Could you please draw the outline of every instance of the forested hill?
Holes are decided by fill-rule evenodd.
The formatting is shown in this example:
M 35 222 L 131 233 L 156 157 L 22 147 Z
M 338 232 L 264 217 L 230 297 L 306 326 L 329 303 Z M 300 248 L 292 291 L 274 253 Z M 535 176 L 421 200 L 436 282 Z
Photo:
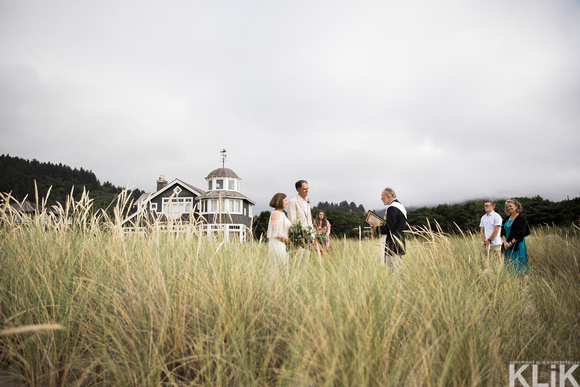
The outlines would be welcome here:
M 0 155 L 0 193 L 8 193 L 21 202 L 26 196 L 30 202 L 35 202 L 35 180 L 37 185 L 39 198 L 44 198 L 52 185 L 48 202 L 49 206 L 59 202 L 63 204 L 74 186 L 74 199 L 79 200 L 84 188 L 89 191 L 90 198 L 94 200 L 93 207 L 96 209 L 108 207 L 123 189 L 107 181 L 102 185 L 93 172 L 89 170 L 73 168 L 65 165 L 46 162 L 32 161 L 8 155 Z M 477 231 L 480 219 L 483 214 L 483 199 L 454 205 L 443 204 L 432 208 L 425 207 L 408 210 L 408 223 L 412 226 L 430 226 L 435 229 L 438 223 L 444 232 Z M 555 202 L 536 196 L 531 198 L 518 198 L 524 207 L 524 212 L 531 226 L 546 224 L 560 226 L 580 223 L 580 198 Z M 365 226 L 364 220 L 365 212 L 364 207 L 353 202 L 349 203 L 346 200 L 340 203 L 319 202 L 313 209 L 314 216 L 320 210 L 324 210 L 333 226 L 333 233 L 337 235 L 358 236 L 358 226 Z M 258 236 L 266 230 L 270 212 L 265 211 L 254 221 L 254 233 Z M 496 212 L 505 217 L 504 205 L 506 200 L 497 200 Z M 132 199 L 135 200 L 144 192 L 136 189 L 132 191 Z
M 107 181 L 102 185 L 93 172 L 89 170 L 73 168 L 62 164 L 53 164 L 49 162 L 40 162 L 34 159 L 32 161 L 8 155 L 0 155 L 0 193 L 8 193 L 21 202 L 27 195 L 30 202 L 35 202 L 35 180 L 38 190 L 39 198 L 44 198 L 52 185 L 47 205 L 52 205 L 58 202 L 64 204 L 74 186 L 74 199 L 79 200 L 84 188 L 89 192 L 89 197 L 94 200 L 93 208 L 107 208 L 124 187 L 116 187 L 111 183 Z M 133 189 L 132 194 L 135 201 L 143 191 Z
M 444 232 L 456 233 L 462 231 L 478 231 L 481 217 L 484 213 L 484 200 L 475 200 L 459 204 L 442 204 L 432 208 L 425 207 L 417 208 L 408 208 L 408 222 L 410 226 L 429 227 L 436 230 L 439 226 Z M 580 198 L 576 198 L 557 202 L 553 202 L 540 196 L 530 197 L 517 197 L 523 207 L 523 212 L 531 226 L 547 225 L 566 226 L 580 223 Z M 349 228 L 357 227 L 357 223 L 364 224 L 365 209 L 362 205 L 358 206 L 353 202 L 344 201 L 338 204 L 324 202 L 320 202 L 313 209 L 314 214 L 321 210 L 325 211 L 331 223 L 345 226 L 343 231 L 349 235 L 356 235 L 356 230 L 349 234 Z M 496 200 L 496 210 L 503 218 L 507 215 L 505 209 L 505 199 Z M 385 209 L 374 210 L 381 218 L 384 214 Z
M 478 233 L 480 220 L 484 212 L 484 200 L 477 200 L 459 204 L 444 204 L 431 208 L 424 207 L 412 209 L 408 207 L 408 214 L 407 221 L 410 227 L 424 227 L 449 233 L 472 232 Z M 532 227 L 543 225 L 568 226 L 580 223 L 580 198 L 576 198 L 557 202 L 553 202 L 538 196 L 530 198 L 522 197 L 517 198 L 523 206 L 523 212 Z M 332 226 L 332 235 L 340 237 L 351 237 L 355 238 L 359 236 L 359 227 L 366 227 L 364 207 L 353 202 L 349 203 L 345 200 L 338 204 L 325 202 L 320 202 L 312 208 L 314 218 L 322 209 L 325 213 Z M 270 213 L 269 211 L 263 211 L 255 220 L 253 224 L 253 231 L 256 238 L 265 237 Z M 496 212 L 505 217 L 505 199 L 496 201 Z M 385 208 L 373 211 L 382 217 L 385 213 Z
M 443 204 L 432 208 L 422 207 L 408 212 L 408 224 L 415 226 L 430 226 L 435 229 L 437 223 L 445 232 L 474 231 L 479 230 L 480 219 L 484 212 L 484 200 L 478 200 L 454 205 Z M 531 226 L 549 225 L 566 226 L 580 223 L 580 198 L 576 198 L 557 202 L 550 201 L 539 196 L 517 198 L 523 207 L 523 213 Z M 497 200 L 495 211 L 504 218 L 507 214 L 505 210 L 505 199 Z

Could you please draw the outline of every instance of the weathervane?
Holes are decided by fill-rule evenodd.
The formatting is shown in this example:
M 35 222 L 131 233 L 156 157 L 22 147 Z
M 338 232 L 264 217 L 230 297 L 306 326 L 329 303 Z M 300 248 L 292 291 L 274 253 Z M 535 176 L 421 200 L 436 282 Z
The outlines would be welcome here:
M 225 148 L 220 151 L 220 152 L 222 159 L 222 167 L 225 168 L 225 161 L 227 157 L 226 153 L 226 149 Z

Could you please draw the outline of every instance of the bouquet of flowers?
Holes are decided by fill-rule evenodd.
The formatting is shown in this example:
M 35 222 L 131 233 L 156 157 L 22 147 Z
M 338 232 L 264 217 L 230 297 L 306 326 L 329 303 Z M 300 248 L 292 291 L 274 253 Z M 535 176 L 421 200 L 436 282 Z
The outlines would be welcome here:
M 322 245 L 324 245 L 329 240 L 325 230 L 317 232 L 315 236 L 316 240 L 317 241 Z
M 312 243 L 314 239 L 312 234 L 313 232 L 311 226 L 303 227 L 300 221 L 298 220 L 289 228 L 289 241 L 291 246 L 301 248 L 310 248 Z

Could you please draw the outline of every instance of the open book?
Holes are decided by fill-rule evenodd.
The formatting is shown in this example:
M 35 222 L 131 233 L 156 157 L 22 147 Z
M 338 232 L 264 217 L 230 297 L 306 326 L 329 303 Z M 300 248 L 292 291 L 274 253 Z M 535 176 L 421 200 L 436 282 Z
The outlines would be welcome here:
M 375 213 L 369 210 L 366 215 L 365 221 L 370 225 L 380 226 L 386 223 L 386 221 Z

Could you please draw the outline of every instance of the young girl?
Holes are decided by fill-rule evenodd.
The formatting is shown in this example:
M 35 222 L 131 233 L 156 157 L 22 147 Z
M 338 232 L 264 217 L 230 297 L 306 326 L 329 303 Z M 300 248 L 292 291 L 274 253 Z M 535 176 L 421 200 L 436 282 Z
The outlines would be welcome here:
M 330 243 L 329 239 L 331 228 L 331 226 L 327 219 L 324 211 L 320 211 L 316 217 L 314 221 L 314 227 L 317 236 L 315 241 L 315 245 L 318 250 L 323 249 L 329 252 L 330 248 Z

